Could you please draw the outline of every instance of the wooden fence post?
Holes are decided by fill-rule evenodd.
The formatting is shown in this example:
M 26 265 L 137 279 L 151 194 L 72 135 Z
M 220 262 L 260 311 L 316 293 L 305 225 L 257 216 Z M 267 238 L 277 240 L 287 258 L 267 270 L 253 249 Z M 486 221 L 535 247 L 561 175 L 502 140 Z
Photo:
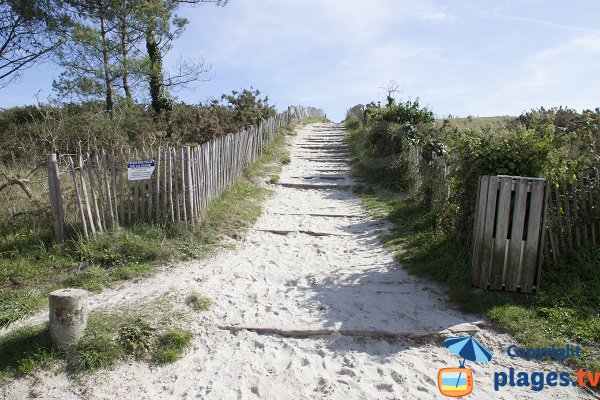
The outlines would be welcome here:
M 53 153 L 47 156 L 48 181 L 49 187 L 49 196 L 52 209 L 54 224 L 54 230 L 55 240 L 60 242 L 64 241 L 64 213 L 62 192 L 61 189 L 59 172 L 58 168 L 57 155 Z

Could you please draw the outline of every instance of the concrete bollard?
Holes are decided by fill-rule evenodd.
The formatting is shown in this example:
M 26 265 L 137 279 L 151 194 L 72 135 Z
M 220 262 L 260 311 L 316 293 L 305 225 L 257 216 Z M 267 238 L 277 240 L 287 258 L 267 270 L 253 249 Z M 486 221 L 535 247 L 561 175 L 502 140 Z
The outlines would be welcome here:
M 59 346 L 63 346 L 76 341 L 81 338 L 87 325 L 88 313 L 88 292 L 81 289 L 61 289 L 49 293 L 49 326 L 51 339 L 54 344 Z

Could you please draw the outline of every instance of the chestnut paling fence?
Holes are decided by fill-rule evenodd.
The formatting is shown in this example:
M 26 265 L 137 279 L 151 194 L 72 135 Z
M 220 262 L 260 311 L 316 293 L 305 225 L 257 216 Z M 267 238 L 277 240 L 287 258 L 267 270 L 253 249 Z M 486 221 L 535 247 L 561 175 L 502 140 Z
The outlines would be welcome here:
M 473 230 L 472 269 L 472 285 L 487 289 L 532 293 L 540 288 L 542 262 L 557 261 L 562 254 L 588 245 L 600 245 L 600 174 L 595 170 L 584 174 L 566 177 L 550 183 L 540 178 L 504 176 L 481 176 L 477 199 L 473 199 L 475 208 L 475 221 Z M 426 183 L 428 201 L 437 209 L 441 209 L 451 195 L 449 176 L 452 167 L 434 154 L 423 154 L 417 145 L 411 144 L 407 148 L 408 172 L 414 176 L 413 190 Z M 359 105 L 348 110 L 347 117 L 354 116 L 365 123 L 365 106 Z
M 114 150 L 101 149 L 90 153 L 61 156 L 50 154 L 47 159 L 49 195 L 54 223 L 54 231 L 57 240 L 64 240 L 65 200 L 67 194 L 61 184 L 61 169 L 70 176 L 68 198 L 74 201 L 69 210 L 76 213 L 85 239 L 120 226 L 128 226 L 138 221 L 157 222 L 180 222 L 194 225 L 200 223 L 210 201 L 239 178 L 244 168 L 250 163 L 260 157 L 265 147 L 272 143 L 281 129 L 303 119 L 324 117 L 324 111 L 314 108 L 290 107 L 287 111 L 240 132 L 224 135 L 198 146 L 143 148 L 130 148 Z M 128 174 L 128 168 L 138 164 L 143 161 L 147 167 L 154 166 L 154 171 L 145 179 L 136 180 Z

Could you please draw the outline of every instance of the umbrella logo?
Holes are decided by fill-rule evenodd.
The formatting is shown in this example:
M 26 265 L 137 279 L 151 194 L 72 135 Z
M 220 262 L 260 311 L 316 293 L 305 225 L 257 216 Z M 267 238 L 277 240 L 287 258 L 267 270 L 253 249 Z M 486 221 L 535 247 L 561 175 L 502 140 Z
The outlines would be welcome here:
M 469 369 L 465 367 L 466 360 L 483 363 L 488 362 L 492 359 L 492 353 L 470 335 L 465 337 L 457 337 L 445 339 L 444 344 L 448 350 L 462 358 L 459 368 L 444 368 L 439 370 L 438 375 L 438 386 L 441 393 L 446 396 L 451 397 L 461 397 L 469 395 L 472 392 L 474 383 L 473 378 L 473 372 Z

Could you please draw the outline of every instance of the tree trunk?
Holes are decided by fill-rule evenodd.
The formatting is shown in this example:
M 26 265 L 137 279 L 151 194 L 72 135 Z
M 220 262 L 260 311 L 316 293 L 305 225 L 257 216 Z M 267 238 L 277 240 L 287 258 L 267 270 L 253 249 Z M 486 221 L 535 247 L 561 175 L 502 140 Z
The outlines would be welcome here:
M 133 100 L 131 90 L 129 83 L 129 62 L 127 52 L 126 41 L 127 37 L 127 31 L 126 22 L 123 16 L 120 21 L 121 37 L 121 51 L 122 55 L 123 75 L 123 86 L 125 93 L 126 98 L 131 104 Z
M 112 80 L 110 72 L 109 57 L 109 52 L 105 22 L 104 8 L 101 6 L 99 11 L 100 17 L 101 30 L 102 46 L 103 64 L 104 70 L 105 88 L 106 96 L 106 110 L 112 113 L 114 106 L 112 84 Z
M 156 115 L 160 115 L 161 111 L 165 108 L 163 99 L 164 97 L 163 74 L 162 57 L 161 50 L 156 40 L 152 29 L 148 29 L 146 36 L 146 45 L 150 63 L 150 73 L 149 80 L 151 100 L 151 105 Z

